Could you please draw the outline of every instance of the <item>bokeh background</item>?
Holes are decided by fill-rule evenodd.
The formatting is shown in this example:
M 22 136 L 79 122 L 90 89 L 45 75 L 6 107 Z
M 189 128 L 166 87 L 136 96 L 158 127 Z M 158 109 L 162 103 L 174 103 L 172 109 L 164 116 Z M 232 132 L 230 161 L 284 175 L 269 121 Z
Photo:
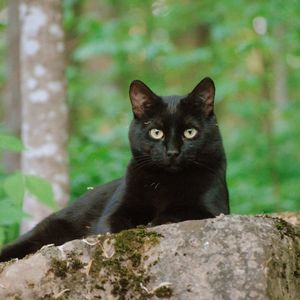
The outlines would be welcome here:
M 86 191 L 87 187 L 103 183 L 123 175 L 130 156 L 127 137 L 128 126 L 132 117 L 128 95 L 128 86 L 133 79 L 141 79 L 157 93 L 162 95 L 187 93 L 205 76 L 213 77 L 216 85 L 216 111 L 228 159 L 228 180 L 232 213 L 250 214 L 300 210 L 300 140 L 299 121 L 300 109 L 300 2 L 291 0 L 287 1 L 280 0 L 260 1 L 232 0 L 221 1 L 163 0 L 126 1 L 116 0 L 105 1 L 63 0 L 63 12 L 66 47 L 69 117 L 69 146 L 71 189 L 70 202 Z M 6 78 L 6 23 L 2 20 L 0 31 L 0 92 L 3 97 Z M 7 174 L 0 169 L 2 180 Z M 6 9 L 3 3 L 1 11 Z

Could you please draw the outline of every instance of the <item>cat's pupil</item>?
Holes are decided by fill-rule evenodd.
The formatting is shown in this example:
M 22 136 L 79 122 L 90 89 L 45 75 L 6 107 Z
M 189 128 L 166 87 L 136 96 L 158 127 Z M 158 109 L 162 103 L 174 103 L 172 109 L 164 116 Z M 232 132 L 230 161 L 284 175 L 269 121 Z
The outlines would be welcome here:
M 194 138 L 197 134 L 199 132 L 194 128 L 190 128 L 186 130 L 185 130 L 183 134 L 185 138 L 190 139 Z
M 163 138 L 164 134 L 162 130 L 156 129 L 152 129 L 149 131 L 150 137 L 152 137 L 154 139 L 158 140 Z

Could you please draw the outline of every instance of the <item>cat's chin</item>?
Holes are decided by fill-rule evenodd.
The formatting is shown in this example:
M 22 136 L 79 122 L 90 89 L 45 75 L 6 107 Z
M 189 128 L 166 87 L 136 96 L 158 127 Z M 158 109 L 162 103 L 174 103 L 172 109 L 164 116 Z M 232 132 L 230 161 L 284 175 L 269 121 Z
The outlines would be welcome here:
M 165 166 L 164 170 L 169 173 L 178 173 L 183 170 L 182 169 L 180 166 L 176 165 L 169 165 Z

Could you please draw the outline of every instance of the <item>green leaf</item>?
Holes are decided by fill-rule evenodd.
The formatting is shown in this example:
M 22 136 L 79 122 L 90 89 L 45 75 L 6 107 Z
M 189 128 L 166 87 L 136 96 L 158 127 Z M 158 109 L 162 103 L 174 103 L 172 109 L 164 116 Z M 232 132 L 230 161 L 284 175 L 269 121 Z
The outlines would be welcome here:
M 28 217 L 28 214 L 24 213 L 21 209 L 21 208 L 16 207 L 8 200 L 2 200 L 4 201 L 0 201 L 0 226 L 7 225 L 11 225 L 19 223 L 24 217 Z
M 2 23 L 0 23 L 0 31 L 4 31 L 7 27 L 7 25 Z
M 13 136 L 9 135 L 0 134 L 0 149 L 5 149 L 7 150 L 19 152 L 25 149 L 25 148 L 21 141 L 17 138 Z
M 13 200 L 17 207 L 22 207 L 23 200 L 24 196 L 25 187 L 24 182 L 24 176 L 20 173 L 16 173 L 14 174 L 9 176 L 4 179 L 3 187 L 5 191 L 9 198 Z
M 37 176 L 31 175 L 26 175 L 25 177 L 26 187 L 30 193 L 37 197 L 39 201 L 51 208 L 56 209 L 57 209 L 57 204 L 55 203 L 53 191 L 51 184 L 47 181 Z
M 5 240 L 5 235 L 4 228 L 2 227 L 0 227 L 0 246 L 2 246 L 4 244 Z

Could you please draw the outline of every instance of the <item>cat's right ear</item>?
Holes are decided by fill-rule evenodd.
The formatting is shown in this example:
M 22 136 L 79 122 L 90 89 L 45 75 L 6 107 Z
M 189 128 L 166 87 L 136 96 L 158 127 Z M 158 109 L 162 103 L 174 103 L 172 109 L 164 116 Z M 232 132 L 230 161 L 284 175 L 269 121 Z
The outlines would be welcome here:
M 160 98 L 153 92 L 152 92 L 150 88 L 141 81 L 139 80 L 134 80 L 130 85 L 129 92 L 129 96 L 131 101 L 133 114 L 134 114 L 135 118 L 139 119 L 140 118 L 149 111 L 154 104 L 157 103 L 157 99 Z
M 202 111 L 206 117 L 212 114 L 213 112 L 214 107 L 215 87 L 214 83 L 212 79 L 208 77 L 206 77 L 199 83 L 189 95 L 190 98 L 196 106 L 200 106 Z

